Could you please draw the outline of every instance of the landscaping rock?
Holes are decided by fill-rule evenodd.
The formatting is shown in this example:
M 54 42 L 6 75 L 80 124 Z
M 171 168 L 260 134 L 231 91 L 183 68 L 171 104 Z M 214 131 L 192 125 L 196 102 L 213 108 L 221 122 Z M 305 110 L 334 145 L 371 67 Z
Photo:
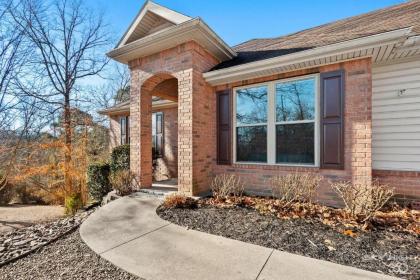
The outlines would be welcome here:
M 116 267 L 100 257 L 90 250 L 86 244 L 81 240 L 78 230 L 74 230 L 73 232 L 25 257 L 1 267 L 0 268 L 0 280 L 52 279 L 119 279 L 124 280 L 139 279 Z
M 102 199 L 102 203 L 101 204 L 102 206 L 107 204 L 114 200 L 115 200 L 121 197 L 122 196 L 117 195 L 115 190 L 110 192 Z
M 57 238 L 81 224 L 83 221 L 93 210 L 83 212 L 79 212 L 74 216 L 59 219 L 53 222 L 37 224 L 32 226 L 8 232 L 0 236 L 0 266 L 1 266 L 9 261 L 35 249 L 36 249 Z

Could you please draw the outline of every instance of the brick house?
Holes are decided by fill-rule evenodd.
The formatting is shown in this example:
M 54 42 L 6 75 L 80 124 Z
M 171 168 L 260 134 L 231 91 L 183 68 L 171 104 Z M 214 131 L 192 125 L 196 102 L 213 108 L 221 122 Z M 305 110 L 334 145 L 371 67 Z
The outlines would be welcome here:
M 270 192 L 266 182 L 271 176 L 297 172 L 319 173 L 324 179 L 317 199 L 328 204 L 337 204 L 337 199 L 328 182 L 345 180 L 357 183 L 371 182 L 375 178 L 396 188 L 397 196 L 407 202 L 419 202 L 420 188 L 420 1 L 414 1 L 316 27 L 282 37 L 251 40 L 230 48 L 201 18 L 192 18 L 148 1 L 143 7 L 115 48 L 107 54 L 114 60 L 129 65 L 131 76 L 130 101 L 101 111 L 110 116 L 112 146 L 130 142 L 131 169 L 138 177 L 142 188 L 150 188 L 155 181 L 177 178 L 178 191 L 191 195 L 208 194 L 210 181 L 218 173 L 233 173 L 241 176 L 248 192 L 262 194 Z

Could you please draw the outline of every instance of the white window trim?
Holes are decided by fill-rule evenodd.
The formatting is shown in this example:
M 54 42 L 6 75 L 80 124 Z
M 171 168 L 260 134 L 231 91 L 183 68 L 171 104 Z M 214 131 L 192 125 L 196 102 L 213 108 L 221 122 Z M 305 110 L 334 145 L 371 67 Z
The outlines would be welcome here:
M 297 167 L 320 167 L 320 93 L 319 74 L 308 75 L 283 79 L 237 87 L 233 87 L 233 110 L 232 119 L 233 127 L 232 132 L 233 160 L 234 164 L 263 165 L 288 166 Z M 275 103 L 276 99 L 275 84 L 281 82 L 281 83 L 294 81 L 304 80 L 314 78 L 315 82 L 315 120 L 302 120 L 286 122 L 276 122 Z M 280 124 L 285 123 L 289 124 L 298 123 L 311 123 L 314 122 L 314 164 L 296 164 L 276 163 L 276 152 L 275 148 L 276 138 L 275 128 L 276 124 Z M 260 86 L 267 86 L 268 90 L 267 97 L 268 102 L 267 115 L 267 123 L 245 124 L 241 124 L 237 126 L 236 119 L 236 100 L 237 90 L 255 87 L 259 87 Z M 236 131 L 237 127 L 256 126 L 263 126 L 261 125 L 267 126 L 267 162 L 251 162 L 237 161 L 236 140 Z

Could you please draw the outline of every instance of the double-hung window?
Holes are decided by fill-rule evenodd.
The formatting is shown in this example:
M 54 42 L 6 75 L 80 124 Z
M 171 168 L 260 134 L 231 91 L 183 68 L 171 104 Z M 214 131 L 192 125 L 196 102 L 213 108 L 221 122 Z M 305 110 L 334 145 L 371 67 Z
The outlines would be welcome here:
M 276 81 L 256 86 L 242 87 L 235 90 L 235 137 L 235 161 L 239 163 L 259 163 L 293 165 L 307 165 L 314 166 L 318 165 L 317 139 L 318 135 L 318 79 L 316 75 Z
M 250 162 L 267 162 L 267 124 L 268 86 L 263 86 L 246 88 L 237 90 L 236 93 L 236 155 L 237 161 Z

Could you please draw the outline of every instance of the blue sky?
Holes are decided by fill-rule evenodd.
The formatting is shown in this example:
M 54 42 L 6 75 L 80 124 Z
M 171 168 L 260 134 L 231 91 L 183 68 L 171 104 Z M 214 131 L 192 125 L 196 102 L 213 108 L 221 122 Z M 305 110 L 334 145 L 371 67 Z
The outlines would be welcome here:
M 404 0 L 299 0 L 191 0 L 156 0 L 155 2 L 192 17 L 200 17 L 231 46 L 255 38 L 276 37 L 336 20 L 405 2 Z M 145 1 L 141 0 L 90 0 L 90 5 L 94 8 L 100 7 L 105 12 L 106 18 L 115 37 L 119 39 L 134 18 Z

